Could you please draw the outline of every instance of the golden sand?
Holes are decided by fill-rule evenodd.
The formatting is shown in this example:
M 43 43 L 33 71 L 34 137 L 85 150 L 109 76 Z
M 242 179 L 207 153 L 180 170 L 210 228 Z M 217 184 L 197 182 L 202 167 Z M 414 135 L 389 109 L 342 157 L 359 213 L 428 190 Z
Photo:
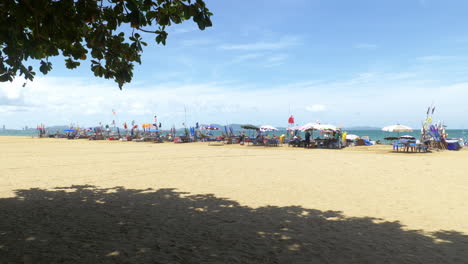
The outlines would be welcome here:
M 155 192 L 173 197 L 173 192 L 184 192 L 180 197 L 191 197 L 187 202 L 203 199 L 224 199 L 237 202 L 212 211 L 217 212 L 225 207 L 241 206 L 233 215 L 221 219 L 237 219 L 246 226 L 255 226 L 254 222 L 241 217 L 244 208 L 249 208 L 249 215 L 264 209 L 260 217 L 277 217 L 271 210 L 295 210 L 305 216 L 319 212 L 316 217 L 330 221 L 346 218 L 348 222 L 369 220 L 368 227 L 352 230 L 351 225 L 345 228 L 355 236 L 360 236 L 373 228 L 371 223 L 398 222 L 397 230 L 416 230 L 428 238 L 433 232 L 453 231 L 464 244 L 468 230 L 468 150 L 425 153 L 393 153 L 390 146 L 354 147 L 341 150 L 307 149 L 284 147 L 271 148 L 233 145 L 210 146 L 206 143 L 175 144 L 171 143 L 153 144 L 149 143 L 27 138 L 23 137 L 0 137 L 0 201 L 32 199 L 47 207 L 46 200 L 32 196 L 56 192 L 56 187 L 69 187 L 73 185 L 91 185 L 97 192 L 106 188 L 123 187 L 119 189 L 106 189 L 109 193 L 132 189 L 140 193 Z M 287 252 L 299 251 L 306 246 L 307 239 L 298 239 L 299 233 L 278 233 L 280 241 L 293 238 L 294 242 L 288 242 Z M 351 248 L 351 256 L 356 251 L 361 252 L 362 261 L 377 261 L 379 257 L 365 258 L 362 252 L 373 252 L 371 245 L 369 249 Z M 108 203 L 103 193 L 100 199 L 89 194 L 78 196 L 84 201 L 93 196 L 97 205 Z M 209 212 L 211 204 L 207 204 L 202 207 L 187 207 L 201 214 Z M 117 246 L 107 253 L 114 257 L 120 254 Z M 392 241 L 391 235 L 384 232 L 375 236 L 388 236 L 381 241 Z M 255 251 L 257 247 L 253 245 L 245 247 L 246 254 Z M 262 236 L 262 232 L 276 233 L 266 227 L 264 232 L 259 228 L 256 236 Z M 219 227 L 218 234 L 237 232 Z M 84 187 L 64 191 L 88 192 Z M 240 262 L 247 263 L 248 256 L 237 256 Z M 399 248 L 381 252 L 395 255 Z M 62 197 L 64 206 L 71 206 L 71 202 Z M 337 211 L 341 213 L 322 216 L 328 211 Z M 283 255 L 275 253 L 275 258 L 278 263 Z M 32 192 L 32 188 L 42 189 L 39 194 Z M 305 229 L 300 232 L 305 234 L 313 231 Z M 130 201 L 130 207 L 140 202 Z M 332 258 L 330 263 L 341 262 Z M 432 254 L 428 248 L 424 255 Z M 373 237 L 368 244 L 376 243 Z M 27 217 L 28 212 L 22 212 L 22 216 Z M 58 199 L 54 194 L 49 200 Z M 142 218 L 148 219 L 155 216 L 151 215 Z M 271 226 L 279 224 L 272 220 Z M 159 204 L 155 198 L 151 203 Z M 408 246 L 408 252 L 415 250 Z M 208 222 L 217 217 L 210 217 Z M 61 207 L 59 203 L 52 206 Z M 191 240 L 185 236 L 184 241 Z

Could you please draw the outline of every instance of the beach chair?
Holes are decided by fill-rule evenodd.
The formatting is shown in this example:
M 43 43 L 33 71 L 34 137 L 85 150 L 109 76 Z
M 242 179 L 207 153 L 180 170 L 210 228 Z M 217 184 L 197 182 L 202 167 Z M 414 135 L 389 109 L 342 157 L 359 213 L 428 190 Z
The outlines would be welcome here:
M 416 151 L 419 152 L 428 152 L 428 146 L 423 144 L 417 144 L 416 147 Z
M 401 150 L 399 149 L 403 149 L 403 151 L 408 148 L 408 144 L 410 144 L 406 141 L 404 140 L 398 140 L 394 142 L 393 146 L 393 150 L 396 150 L 398 152 Z

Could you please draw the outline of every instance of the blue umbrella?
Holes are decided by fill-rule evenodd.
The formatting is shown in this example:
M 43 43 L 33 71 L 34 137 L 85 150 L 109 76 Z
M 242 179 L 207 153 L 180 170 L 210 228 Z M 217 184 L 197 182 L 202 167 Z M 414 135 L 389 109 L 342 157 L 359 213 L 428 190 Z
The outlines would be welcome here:
M 65 129 L 62 131 L 71 132 L 76 131 L 73 129 Z

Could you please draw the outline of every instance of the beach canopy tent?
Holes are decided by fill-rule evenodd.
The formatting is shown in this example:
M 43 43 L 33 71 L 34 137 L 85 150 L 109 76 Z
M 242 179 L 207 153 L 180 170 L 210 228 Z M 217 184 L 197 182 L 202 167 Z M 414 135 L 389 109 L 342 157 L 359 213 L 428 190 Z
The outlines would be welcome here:
M 242 125 L 241 127 L 242 129 L 251 130 L 259 130 L 259 127 L 252 125 Z
M 260 131 L 266 132 L 267 131 L 278 131 L 278 129 L 270 125 L 264 125 L 259 127 Z
M 346 140 L 355 140 L 361 138 L 357 135 L 351 134 L 347 134 L 349 135 L 346 135 Z
M 391 132 L 413 132 L 413 129 L 410 127 L 398 124 L 396 125 L 387 126 L 383 128 L 382 127 L 382 131 Z
M 405 139 L 417 139 L 413 136 L 409 135 L 402 135 L 404 136 L 400 136 L 400 138 Z

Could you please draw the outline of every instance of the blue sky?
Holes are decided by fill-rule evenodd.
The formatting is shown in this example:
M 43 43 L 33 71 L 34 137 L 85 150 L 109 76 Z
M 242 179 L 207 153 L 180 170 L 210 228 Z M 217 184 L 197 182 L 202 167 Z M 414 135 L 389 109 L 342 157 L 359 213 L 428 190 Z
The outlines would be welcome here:
M 437 107 L 435 118 L 444 120 L 449 128 L 468 128 L 468 103 L 468 28 L 468 1 L 404 0 L 269 0 L 244 1 L 224 0 L 205 0 L 214 15 L 212 28 L 200 32 L 192 22 L 172 26 L 166 47 L 153 44 L 153 35 L 143 35 L 150 44 L 144 51 L 142 65 L 136 65 L 133 82 L 120 91 L 112 81 L 97 79 L 90 72 L 88 63 L 73 71 L 65 69 L 61 58 L 54 59 L 54 70 L 46 76 L 39 74 L 35 81 L 23 88 L 20 78 L 13 83 L 0 83 L 0 125 L 15 128 L 43 123 L 52 125 L 76 123 L 89 126 L 102 122 L 108 123 L 115 119 L 120 123 L 125 121 L 150 122 L 156 113 L 165 127 L 181 125 L 185 118 L 184 109 L 189 123 L 248 123 L 286 126 L 289 113 L 294 114 L 299 124 L 318 121 L 347 127 L 363 125 L 382 126 L 400 123 L 418 128 L 428 105 L 434 103 Z M 117 110 L 117 116 L 112 116 L 112 109 Z

